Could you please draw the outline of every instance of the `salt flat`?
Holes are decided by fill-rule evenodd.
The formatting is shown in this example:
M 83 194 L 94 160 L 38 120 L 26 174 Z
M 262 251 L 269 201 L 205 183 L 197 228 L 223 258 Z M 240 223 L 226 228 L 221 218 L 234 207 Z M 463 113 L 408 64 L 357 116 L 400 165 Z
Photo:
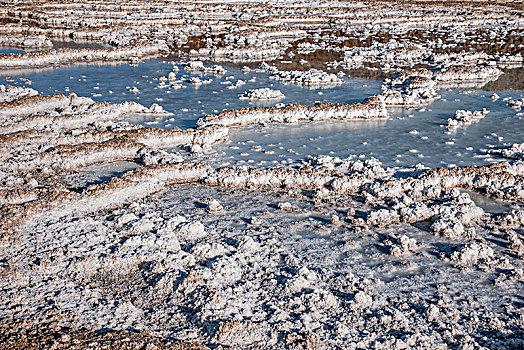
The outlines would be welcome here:
M 149 3 L 144 1 L 92 2 L 41 1 L 26 3 L 6 0 L 0 10 L 0 269 L 0 348 L 17 348 L 328 349 L 519 349 L 523 347 L 524 217 L 523 6 L 513 1 L 427 2 L 286 1 L 282 2 L 222 1 Z

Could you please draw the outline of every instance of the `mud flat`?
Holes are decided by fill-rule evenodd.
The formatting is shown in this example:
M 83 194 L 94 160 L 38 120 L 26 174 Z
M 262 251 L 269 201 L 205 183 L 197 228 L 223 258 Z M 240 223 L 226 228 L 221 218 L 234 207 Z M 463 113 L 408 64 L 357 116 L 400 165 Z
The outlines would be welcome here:
M 140 1 L 75 3 L 6 1 L 0 10 L 0 34 L 24 48 L 47 46 L 49 41 L 66 38 L 90 40 L 112 47 L 60 48 L 0 56 L 0 66 L 10 75 L 0 87 L 0 324 L 0 347 L 100 348 L 105 347 L 195 349 L 217 348 L 320 349 L 403 349 L 407 348 L 464 349 L 518 349 L 524 347 L 523 291 L 524 275 L 524 146 L 518 137 L 522 122 L 522 91 L 505 89 L 494 95 L 480 90 L 522 64 L 523 9 L 513 2 L 423 3 L 376 2 L 196 3 L 151 4 Z M 230 108 L 200 115 L 192 128 L 178 129 L 176 117 L 164 130 L 145 123 L 174 117 L 162 104 L 179 90 L 208 93 L 206 86 L 227 85 L 235 101 L 257 71 L 319 96 L 348 85 L 356 69 L 386 75 L 381 90 L 356 102 L 278 103 L 263 107 Z M 390 167 L 373 154 L 315 154 L 316 144 L 327 142 L 310 134 L 302 155 L 285 144 L 319 125 L 335 126 L 351 122 L 389 126 L 430 117 L 390 139 L 376 132 L 377 141 L 400 157 L 423 159 L 423 152 L 438 158 L 442 144 L 413 148 L 431 137 L 452 146 L 495 117 L 478 149 L 463 144 L 484 158 L 484 163 L 427 167 L 414 161 L 404 166 Z M 129 82 L 122 101 L 96 102 L 100 85 L 92 85 L 92 98 L 72 92 L 44 94 L 15 72 L 91 63 L 116 64 L 169 54 L 177 62 L 148 80 Z M 248 161 L 226 166 L 227 155 L 219 151 L 224 145 L 237 148 Z M 256 99 L 279 96 L 268 81 L 250 94 Z M 271 146 L 260 141 L 278 127 L 281 143 Z M 249 152 L 267 155 L 272 162 L 258 165 Z M 229 140 L 240 131 L 250 135 L 243 145 Z M 438 118 L 429 110 L 451 106 Z M 335 142 L 349 145 L 350 132 Z M 442 124 L 452 131 L 430 134 Z M 289 91 L 278 86 L 287 101 Z M 506 128 L 493 126 L 503 119 Z

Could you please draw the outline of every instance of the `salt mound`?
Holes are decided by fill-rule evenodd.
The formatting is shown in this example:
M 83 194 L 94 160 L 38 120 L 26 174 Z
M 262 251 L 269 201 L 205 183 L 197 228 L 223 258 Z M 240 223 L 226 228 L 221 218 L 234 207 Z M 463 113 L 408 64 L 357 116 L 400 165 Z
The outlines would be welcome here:
M 245 100 L 280 100 L 285 98 L 285 95 L 279 90 L 274 90 L 267 88 L 261 88 L 259 89 L 251 89 L 243 93 L 239 98 Z
M 489 111 L 484 108 L 480 111 L 457 110 L 453 118 L 449 118 L 446 125 L 445 125 L 448 129 L 452 129 L 460 127 L 469 125 L 473 122 L 476 122 L 485 117 L 489 112 Z
M 308 71 L 278 71 L 274 73 L 270 78 L 273 79 L 284 82 L 289 82 L 293 84 L 299 85 L 314 89 L 317 88 L 328 88 L 340 85 L 342 81 L 337 75 L 325 72 L 320 70 L 315 69 L 311 69 Z

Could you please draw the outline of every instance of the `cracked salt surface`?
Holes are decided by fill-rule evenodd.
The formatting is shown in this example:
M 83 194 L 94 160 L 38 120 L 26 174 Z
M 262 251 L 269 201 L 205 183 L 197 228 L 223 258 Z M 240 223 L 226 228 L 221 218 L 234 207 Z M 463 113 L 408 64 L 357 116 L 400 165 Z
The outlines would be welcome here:
M 82 344 L 68 331 L 74 328 L 129 338 L 140 331 L 157 338 L 200 342 L 195 348 L 284 349 L 517 349 L 524 348 L 524 314 L 522 290 L 524 279 L 524 144 L 521 139 L 522 91 L 501 91 L 499 100 L 485 97 L 464 79 L 495 78 L 501 73 L 494 65 L 521 64 L 522 13 L 497 6 L 428 8 L 415 5 L 349 4 L 327 3 L 285 3 L 219 5 L 217 14 L 211 3 L 195 4 L 189 20 L 186 6 L 130 4 L 138 11 L 130 16 L 112 2 L 83 7 L 58 5 L 56 22 L 45 14 L 55 6 L 45 1 L 45 9 L 33 16 L 38 32 L 87 37 L 94 35 L 119 45 L 119 50 L 77 51 L 72 55 L 29 54 L 21 67 L 41 63 L 103 60 L 124 59 L 139 63 L 133 52 L 160 54 L 166 50 L 163 39 L 172 47 L 186 47 L 192 57 L 221 59 L 290 56 L 317 49 L 319 54 L 300 56 L 319 66 L 335 67 L 340 57 L 322 51 L 343 47 L 347 35 L 358 38 L 356 49 L 343 48 L 344 65 L 359 66 L 359 55 L 384 70 L 430 62 L 431 71 L 406 72 L 383 84 L 344 78 L 315 95 L 298 86 L 280 86 L 259 71 L 241 75 L 236 68 L 206 67 L 196 62 L 181 70 L 161 61 L 147 61 L 137 67 L 82 67 L 78 69 L 44 67 L 55 80 L 39 86 L 44 70 L 23 82 L 49 94 L 56 88 L 103 100 L 137 101 L 147 105 L 95 103 L 90 99 L 71 96 L 40 96 L 36 90 L 1 86 L 3 155 L 0 198 L 3 217 L 0 228 L 7 236 L 0 243 L 1 347 L 20 348 L 39 341 L 46 347 L 120 347 L 114 343 L 90 339 Z M 130 125 L 127 113 L 144 113 L 132 122 L 165 128 L 192 126 L 199 115 L 242 106 L 237 97 L 244 91 L 266 88 L 283 92 L 283 103 L 300 102 L 311 105 L 323 95 L 335 102 L 355 102 L 382 91 L 367 104 L 298 106 L 233 110 L 199 119 L 197 130 L 161 130 Z M 488 50 L 496 56 L 465 51 L 457 55 L 443 51 L 445 46 L 483 40 L 488 36 L 501 44 Z M 446 166 L 495 161 L 501 156 L 508 160 L 490 166 L 421 170 L 414 164 L 444 162 Z M 296 72 L 282 74 L 282 80 L 311 86 L 317 78 Z M 192 40 L 183 35 L 208 30 L 197 24 L 208 19 L 210 33 L 231 32 Z M 322 155 L 294 164 L 308 156 L 329 153 L 342 155 L 362 153 L 347 160 Z M 225 162 L 273 168 L 215 168 Z M 383 168 L 373 155 L 388 165 L 414 166 L 417 170 Z M 470 126 L 470 111 L 490 110 Z M 366 123 L 318 119 L 367 117 Z M 417 105 L 421 107 L 386 111 L 385 105 Z M 440 127 L 456 114 L 459 128 Z M 506 82 L 518 80 L 519 72 L 501 75 Z M 357 47 L 369 36 L 372 50 Z M 434 32 L 449 36 L 451 40 L 435 41 Z M 127 45 L 143 35 L 144 44 Z M 334 30 L 324 31 L 326 19 Z M 171 25 L 180 18 L 180 31 Z M 168 155 L 165 149 L 181 147 Z M 486 34 L 468 35 L 477 29 Z M 217 143 L 230 136 L 231 143 Z M 200 76 L 188 70 L 212 74 Z M 296 30 L 307 23 L 308 31 Z
M 341 345 L 352 338 L 351 334 L 340 333 L 340 327 L 354 327 L 365 329 L 369 326 L 358 323 L 360 309 L 383 308 L 382 323 L 393 316 L 408 322 L 406 311 L 417 310 L 414 317 L 424 325 L 438 319 L 448 320 L 448 313 L 458 313 L 453 319 L 462 324 L 479 309 L 499 315 L 503 307 L 518 307 L 519 281 L 506 281 L 502 288 L 493 288 L 491 275 L 477 270 L 459 271 L 446 256 L 472 260 L 476 256 L 464 255 L 476 246 L 464 245 L 429 234 L 423 224 L 411 225 L 402 224 L 360 232 L 346 232 L 344 224 L 331 224 L 329 218 L 355 208 L 357 212 L 370 210 L 368 206 L 345 196 L 333 198 L 333 203 L 311 201 L 297 193 L 293 195 L 277 191 L 256 191 L 247 196 L 243 190 L 223 189 L 199 185 L 175 185 L 148 198 L 105 212 L 93 213 L 87 216 L 50 217 L 38 216 L 25 225 L 21 233 L 24 244 L 3 248 L 5 258 L 18 256 L 18 267 L 27 269 L 28 277 L 10 282 L 20 296 L 11 295 L 7 308 L 19 305 L 36 310 L 50 300 L 61 310 L 79 312 L 82 324 L 94 327 L 128 327 L 138 330 L 146 329 L 157 335 L 191 340 L 201 338 L 200 325 L 226 319 L 254 322 L 259 325 L 276 322 L 283 329 L 306 327 L 313 329 L 325 339 L 337 338 L 331 345 Z M 400 235 L 416 241 L 402 257 L 385 255 Z M 206 209 L 209 198 L 220 198 L 223 209 L 211 216 Z M 178 223 L 187 221 L 191 220 L 193 229 L 183 231 Z M 506 254 L 503 246 L 491 249 L 498 257 Z M 258 217 L 259 223 L 251 224 L 249 218 Z M 337 324 L 337 327 L 322 327 L 323 324 Z M 169 227 L 178 227 L 174 235 Z M 484 230 L 478 231 L 483 236 L 489 234 Z M 290 206 L 278 203 L 290 202 Z

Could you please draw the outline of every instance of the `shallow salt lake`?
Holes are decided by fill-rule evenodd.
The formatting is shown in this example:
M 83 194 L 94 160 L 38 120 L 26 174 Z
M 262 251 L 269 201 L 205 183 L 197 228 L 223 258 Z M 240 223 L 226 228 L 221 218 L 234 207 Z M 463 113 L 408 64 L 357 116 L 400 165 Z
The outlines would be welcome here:
M 416 109 L 390 109 L 391 119 L 371 121 L 329 121 L 306 123 L 295 125 L 281 125 L 264 127 L 236 128 L 230 132 L 231 142 L 218 145 L 217 149 L 233 164 L 243 163 L 262 166 L 288 163 L 303 159 L 308 155 L 327 154 L 334 156 L 345 157 L 352 155 L 361 155 L 367 158 L 372 156 L 382 161 L 385 166 L 409 167 L 419 163 L 428 167 L 477 165 L 488 164 L 501 158 L 485 154 L 487 149 L 523 142 L 524 128 L 524 117 L 511 108 L 501 99 L 493 102 L 490 97 L 492 93 L 480 90 L 456 91 L 438 91 L 444 100 L 437 100 L 428 106 Z M 442 124 L 446 124 L 448 118 L 452 117 L 457 109 L 479 110 L 483 108 L 489 109 L 490 113 L 478 122 L 449 132 Z M 522 91 L 504 91 L 498 93 L 501 97 L 506 95 L 523 96 Z
M 236 165 L 243 164 L 262 167 L 293 163 L 310 155 L 326 154 L 343 157 L 358 155 L 367 158 L 372 156 L 382 161 L 385 166 L 409 167 L 418 164 L 429 167 L 444 167 L 488 164 L 501 158 L 485 154 L 488 149 L 523 142 L 524 128 L 524 115 L 507 106 L 504 97 L 523 98 L 524 90 L 510 90 L 496 91 L 501 98 L 495 102 L 491 100 L 492 92 L 478 89 L 453 89 L 437 91 L 442 97 L 426 107 L 413 109 L 405 108 L 390 109 L 390 120 L 306 122 L 294 125 L 275 125 L 231 128 L 229 141 L 214 145 L 216 153 L 207 158 L 214 165 Z M 340 103 L 362 102 L 369 96 L 379 93 L 381 81 L 346 77 L 342 85 L 327 89 L 310 89 L 269 79 L 269 73 L 252 71 L 244 75 L 240 68 L 224 66 L 228 72 L 222 76 L 192 74 L 184 71 L 181 65 L 176 77 L 181 87 L 177 90 L 171 87 L 159 88 L 161 76 L 167 77 L 174 65 L 162 60 L 147 60 L 138 65 L 100 66 L 91 65 L 64 67 L 46 71 L 33 71 L 17 76 L 0 78 L 0 83 L 28 85 L 19 78 L 30 79 L 32 87 L 44 94 L 73 92 L 100 101 L 119 103 L 130 100 L 149 106 L 156 102 L 173 115 L 152 118 L 130 117 L 129 122 L 170 129 L 176 126 L 184 129 L 196 125 L 196 120 L 204 114 L 248 106 L 270 106 L 280 103 L 313 104 L 317 101 Z M 450 132 L 442 126 L 458 109 L 477 110 L 485 108 L 491 112 L 478 122 Z M 264 87 L 282 91 L 287 98 L 279 101 L 268 101 L 256 104 L 238 98 L 243 91 Z M 204 80 L 212 79 L 211 83 L 194 86 L 186 80 L 197 76 Z M 234 89 L 227 88 L 241 79 L 246 84 Z M 132 87 L 137 87 L 138 93 L 129 92 Z
M 215 113 L 229 109 L 235 109 L 248 106 L 272 106 L 278 103 L 286 103 L 313 104 L 317 101 L 339 103 L 362 102 L 366 97 L 380 92 L 381 81 L 362 79 L 345 79 L 345 83 L 335 89 L 309 89 L 289 84 L 285 84 L 269 79 L 269 74 L 253 72 L 243 74 L 240 68 L 226 67 L 227 73 L 219 77 L 211 75 L 192 74 L 185 71 L 178 65 L 180 69 L 176 76 L 177 80 L 181 80 L 181 88 L 175 89 L 170 87 L 160 88 L 160 77 L 167 76 L 172 70 L 173 65 L 161 60 L 147 60 L 136 66 L 125 65 L 113 66 L 105 66 L 85 65 L 65 67 L 47 71 L 37 71 L 9 78 L 25 78 L 32 81 L 31 87 L 44 94 L 75 92 L 79 96 L 91 97 L 96 101 L 106 101 L 112 103 L 120 103 L 126 101 L 135 101 L 148 107 L 155 102 L 174 115 L 156 120 L 148 120 L 137 118 L 131 121 L 141 124 L 169 129 L 175 126 L 185 129 L 196 126 L 196 120 L 207 113 Z M 264 87 L 280 90 L 286 95 L 284 100 L 253 103 L 238 98 L 244 91 Z M 196 76 L 204 80 L 213 80 L 209 83 L 197 86 L 185 81 Z M 230 85 L 235 84 L 240 79 L 246 84 L 234 89 L 227 89 Z M 136 93 L 128 91 L 134 86 L 140 91 Z M 0 78 L 0 83 L 5 83 L 4 78 Z M 20 81 L 21 85 L 28 85 Z

